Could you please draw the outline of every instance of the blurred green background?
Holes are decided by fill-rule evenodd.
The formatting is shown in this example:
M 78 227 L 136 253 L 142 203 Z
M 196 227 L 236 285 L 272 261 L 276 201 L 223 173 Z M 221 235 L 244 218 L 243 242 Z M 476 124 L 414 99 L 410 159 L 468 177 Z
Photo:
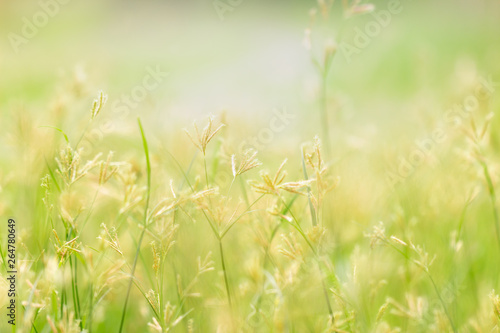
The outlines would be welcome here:
M 40 196 L 32 187 L 39 184 L 43 163 L 32 169 L 29 161 L 42 161 L 42 153 L 22 144 L 45 137 L 39 126 L 58 126 L 77 136 L 86 125 L 90 106 L 100 88 L 108 94 L 108 103 L 102 114 L 98 128 L 112 128 L 95 134 L 109 136 L 110 140 L 88 146 L 91 153 L 126 147 L 120 157 L 127 156 L 127 148 L 142 157 L 135 118 L 141 117 L 153 147 L 169 146 L 183 164 L 187 165 L 193 156 L 185 154 L 186 139 L 181 129 L 213 112 L 227 121 L 233 147 L 249 137 L 255 137 L 270 124 L 275 109 L 286 109 L 295 118 L 260 149 L 259 157 L 267 165 L 278 166 L 284 157 L 290 157 L 290 173 L 300 175 L 299 145 L 321 132 L 318 107 L 320 80 L 304 43 L 304 31 L 310 24 L 309 11 L 315 1 L 243 1 L 221 17 L 211 1 L 68 1 L 58 5 L 55 14 L 16 50 L 11 43 L 13 34 L 22 35 L 26 17 L 30 22 L 43 9 L 38 1 L 4 1 L 0 1 L 0 89 L 2 190 L 11 194 L 0 209 L 3 214 L 17 214 L 24 220 L 35 221 L 37 211 L 29 209 Z M 454 274 L 468 290 L 459 301 L 472 306 L 453 310 L 458 322 L 462 324 L 484 301 L 476 299 L 498 285 L 498 272 L 492 271 L 492 261 L 498 258 L 491 250 L 495 247 L 488 196 L 481 179 L 456 156 L 464 137 L 461 131 L 446 132 L 451 139 L 436 148 L 424 164 L 395 191 L 388 189 L 387 172 L 397 170 L 401 158 L 407 158 L 415 147 L 415 141 L 426 137 L 436 128 L 443 128 L 443 114 L 470 93 L 479 76 L 500 82 L 500 0 L 440 1 L 401 0 L 401 8 L 359 54 L 347 60 L 342 52 L 341 43 L 354 43 L 357 29 L 364 29 L 375 18 L 370 14 L 357 16 L 344 26 L 328 80 L 328 107 L 330 114 L 334 172 L 342 177 L 342 186 L 332 194 L 328 226 L 334 235 L 336 251 L 331 255 L 342 279 L 347 279 L 350 257 L 360 243 L 367 245 L 362 233 L 379 220 L 388 221 L 394 232 L 428 245 L 429 252 L 440 254 L 436 268 L 440 286 L 455 282 Z M 467 263 L 457 275 L 451 253 L 445 252 L 468 189 L 479 183 L 484 188 L 472 208 Z M 122 113 L 114 106 L 143 82 L 149 68 L 158 68 L 169 74 L 135 106 Z M 325 39 L 336 37 L 341 29 L 341 14 L 335 15 L 316 35 L 313 28 L 313 53 L 321 58 Z M 387 256 L 374 254 L 381 264 L 380 276 L 394 275 L 393 294 L 402 294 L 407 286 L 420 291 L 424 289 L 408 278 L 406 284 L 389 268 Z M 499 119 L 493 118 L 491 140 L 494 181 L 498 180 Z M 488 102 L 488 111 L 497 111 L 500 104 L 496 91 Z M 387 10 L 389 1 L 374 1 L 377 10 Z M 341 1 L 336 1 L 332 13 L 341 12 Z M 372 275 L 371 267 L 363 267 L 360 274 Z M 118 316 L 121 309 L 111 308 L 112 316 Z M 366 263 L 376 261 L 361 257 Z M 229 256 L 237 264 L 238 258 Z

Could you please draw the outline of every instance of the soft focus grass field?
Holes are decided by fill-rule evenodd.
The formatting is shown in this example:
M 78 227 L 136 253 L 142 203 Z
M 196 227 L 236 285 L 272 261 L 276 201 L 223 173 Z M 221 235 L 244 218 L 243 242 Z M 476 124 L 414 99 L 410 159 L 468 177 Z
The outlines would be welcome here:
M 5 227 L 1 228 L 0 332 L 498 332 L 500 323 L 500 229 L 498 193 L 500 171 L 499 100 L 500 60 L 500 3 L 496 1 L 402 1 L 383 27 L 375 17 L 391 8 L 391 1 L 376 1 L 374 13 L 352 14 L 373 9 L 351 0 L 332 4 L 328 1 L 243 1 L 221 17 L 210 1 L 150 1 L 67 2 L 16 51 L 10 42 L 11 33 L 21 35 L 24 23 L 42 10 L 38 2 L 0 2 L 0 108 L 1 116 L 0 211 Z M 16 327 L 7 324 L 7 219 L 15 218 L 17 242 Z M 377 23 L 380 29 L 360 47 L 358 33 Z

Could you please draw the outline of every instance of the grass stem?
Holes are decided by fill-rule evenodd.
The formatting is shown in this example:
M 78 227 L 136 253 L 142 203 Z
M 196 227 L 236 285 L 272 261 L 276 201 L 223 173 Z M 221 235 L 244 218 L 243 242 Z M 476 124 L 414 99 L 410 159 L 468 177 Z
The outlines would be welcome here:
M 223 240 L 219 239 L 219 246 L 221 261 L 224 278 L 225 285 L 228 301 L 229 306 L 232 311 L 232 303 L 231 296 L 228 279 L 225 261 L 223 249 L 222 241 Z
M 140 130 L 146 159 L 147 171 L 147 178 L 146 201 L 144 211 L 143 224 L 143 228 L 138 242 L 134 260 L 133 264 L 130 275 L 131 274 L 128 286 L 124 305 L 120 322 L 119 331 L 121 333 L 124 325 L 128 302 L 132 286 L 134 279 L 134 275 L 136 267 L 140 252 L 141 246 L 145 233 L 147 229 L 147 220 L 150 197 L 151 185 L 151 168 L 149 156 L 149 151 L 147 142 L 141 122 L 138 117 L 138 123 Z
M 496 234 L 497 239 L 499 247 L 499 251 L 500 249 L 500 222 L 498 210 L 496 202 L 496 192 L 490 174 L 489 169 L 487 165 L 484 161 L 481 161 L 481 163 L 486 181 L 492 206 L 493 215 Z

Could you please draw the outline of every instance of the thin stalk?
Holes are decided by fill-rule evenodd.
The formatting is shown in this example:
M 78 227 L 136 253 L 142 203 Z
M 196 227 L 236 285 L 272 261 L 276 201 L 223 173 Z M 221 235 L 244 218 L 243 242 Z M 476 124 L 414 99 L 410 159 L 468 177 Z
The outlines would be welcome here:
M 217 173 L 219 165 L 219 160 L 221 160 L 217 157 L 219 153 L 222 146 L 222 140 L 218 140 L 215 142 L 215 146 L 212 155 L 211 175 L 210 178 L 211 182 L 213 182 L 215 181 L 215 177 Z
M 99 185 L 94 195 L 93 199 L 89 208 L 88 214 L 87 215 L 83 223 L 81 228 L 80 229 L 80 233 L 82 232 L 92 213 L 92 210 L 95 203 L 101 187 L 101 185 Z
M 290 223 L 290 225 L 296 229 L 300 234 L 306 242 L 312 251 L 315 256 L 317 258 L 317 254 L 316 250 L 310 242 L 310 241 L 302 229 L 298 221 L 295 217 L 289 206 L 287 206 L 287 205 L 283 198 L 278 194 L 279 198 L 288 210 L 290 213 L 295 223 Z
M 481 163 L 488 188 L 489 193 L 492 205 L 495 229 L 498 243 L 500 250 L 500 223 L 498 210 L 496 204 L 496 194 L 495 190 L 490 174 L 489 169 L 484 161 L 481 161 Z
M 274 228 L 268 241 L 268 244 L 265 249 L 264 260 L 262 268 L 265 272 L 268 260 L 275 267 L 279 270 L 279 268 L 275 261 L 272 257 L 269 251 L 273 240 L 275 237 L 281 225 L 286 222 L 280 221 Z M 260 308 L 263 297 L 265 290 L 264 291 L 264 284 L 261 289 L 260 294 L 257 299 L 255 303 L 255 308 L 258 314 Z M 291 200 L 288 205 L 285 205 L 285 207 L 281 213 L 283 215 L 287 214 L 292 204 L 297 198 L 299 194 L 296 194 Z
M 220 239 L 220 235 L 217 229 L 213 224 L 213 223 L 209 218 L 207 214 L 204 209 L 201 209 L 201 210 L 210 226 L 212 231 L 217 239 L 219 240 Z
M 157 281 L 158 288 L 159 292 L 159 307 L 162 311 L 163 307 L 163 303 L 164 291 L 163 285 L 164 273 L 163 275 L 164 268 L 165 264 L 164 266 L 165 261 L 164 258 L 160 257 L 160 269 L 159 267 L 160 274 L 159 281 Z
M 229 306 L 232 312 L 232 303 L 227 274 L 227 271 L 225 262 L 221 236 L 219 231 L 215 228 L 206 214 L 204 210 L 202 210 L 214 233 L 219 243 L 219 250 L 221 259 L 221 263 L 224 277 L 225 287 L 227 295 L 228 301 Z M 205 154 L 203 159 L 204 163 L 205 175 L 206 180 L 206 184 L 207 188 L 209 188 L 208 173 L 207 168 L 206 157 Z
M 79 294 L 78 283 L 78 276 L 77 261 L 75 256 L 74 269 L 74 280 L 75 288 L 76 300 L 78 307 L 78 313 L 81 320 L 82 318 L 81 311 L 81 307 Z M 82 322 L 80 319 L 80 328 L 83 329 Z
M 10 270 L 7 268 L 7 264 L 6 264 L 7 262 L 6 257 L 1 249 L 1 245 L 0 247 L 0 257 L 2 258 L 2 262 L 5 270 L 5 274 L 8 271 Z
M 127 309 L 128 301 L 134 279 L 135 270 L 137 265 L 137 262 L 139 257 L 140 249 L 145 233 L 146 228 L 143 228 L 143 230 L 140 236 L 138 243 L 134 260 L 130 275 L 131 275 L 127 289 L 126 297 L 122 313 L 119 330 L 120 333 L 122 332 L 125 319 L 125 317 Z
M 177 299 L 179 306 L 179 312 L 181 313 L 185 313 L 184 306 L 184 299 L 183 295 L 181 298 L 180 290 L 178 289 L 185 289 L 182 285 L 182 279 L 180 282 L 178 279 L 178 275 L 176 267 L 174 258 L 176 258 L 175 252 L 175 248 L 173 248 L 174 255 L 171 257 L 173 257 L 171 261 L 173 278 L 172 279 L 177 287 L 178 288 L 174 288 L 176 293 Z M 182 320 L 181 322 L 183 323 L 184 329 L 187 333 L 189 333 L 188 328 L 186 321 Z M 177 213 L 175 210 L 174 215 L 174 219 Z
M 453 331 L 454 332 L 456 333 L 457 331 L 454 324 L 450 314 L 440 293 L 430 273 L 429 273 L 427 269 L 426 272 L 431 282 L 440 301 L 442 305 L 446 315 L 449 321 Z
M 229 195 L 233 186 L 234 182 L 236 178 L 237 177 L 233 177 L 232 181 L 231 182 L 228 190 L 226 196 L 225 205 L 226 207 L 229 199 Z
M 250 211 L 250 208 L 256 204 L 260 199 L 264 197 L 265 194 L 263 194 L 257 198 L 253 203 L 248 206 L 246 210 L 230 223 L 226 228 L 220 235 L 219 237 L 221 240 L 234 225 L 235 223 L 245 215 L 254 211 Z
M 201 210 L 205 217 L 212 231 L 219 242 L 219 249 L 224 277 L 225 286 L 229 305 L 232 310 L 232 303 L 227 274 L 227 271 L 225 262 L 223 249 L 222 242 L 222 238 L 229 230 L 235 223 L 231 224 L 221 235 L 213 224 L 206 213 L 204 209 Z M 173 158 L 191 189 L 194 193 L 194 189 L 191 185 L 188 179 L 186 174 L 183 170 L 179 163 L 171 153 L 167 151 L 169 155 Z M 207 188 L 209 187 L 208 175 L 206 159 L 204 155 L 204 165 Z M 253 204 L 260 200 L 261 196 L 251 205 L 246 210 L 250 209 Z M 245 214 L 244 212 L 240 217 Z
M 138 125 L 140 129 L 146 159 L 147 171 L 147 181 L 146 200 L 144 212 L 143 223 L 143 230 L 141 234 L 138 242 L 135 256 L 132 268 L 124 305 L 121 318 L 119 330 L 120 333 L 122 332 L 126 314 L 128 302 L 131 290 L 134 279 L 134 275 L 137 263 L 139 256 L 141 246 L 147 227 L 147 218 L 150 198 L 151 182 L 151 167 L 150 163 L 148 145 L 140 119 L 138 117 Z
M 61 302 L 60 309 L 60 316 L 62 320 L 64 313 L 64 306 L 67 305 L 67 295 L 65 285 L 64 271 L 61 278 L 63 279 L 62 288 Z
M 73 262 L 73 255 L 70 255 L 69 259 L 70 263 L 71 281 L 71 289 L 72 293 L 73 305 L 75 313 L 76 318 L 79 319 L 80 317 L 80 312 L 79 299 L 76 284 L 75 278 L 75 274 Z
M 247 193 L 245 186 L 245 184 L 243 180 L 243 176 L 240 176 L 240 184 L 242 193 L 245 201 L 248 206 L 249 202 L 249 201 Z
M 207 166 L 205 154 L 203 159 L 204 163 L 204 168 L 205 172 L 206 184 L 208 190 L 209 187 L 208 174 L 207 170 Z
M 92 122 L 92 120 L 89 120 L 85 128 L 77 142 L 75 146 L 75 149 L 77 149 L 79 145 L 85 136 L 86 133 L 90 127 L 90 126 Z
M 93 308 L 93 284 L 91 281 L 90 286 L 89 298 L 90 298 L 89 306 L 88 323 L 87 321 L 88 332 L 91 333 L 92 331 L 92 326 Z
M 195 192 L 195 191 L 188 178 L 187 175 L 182 168 L 180 164 L 171 153 L 167 150 L 166 149 L 167 152 L 171 157 L 177 165 L 185 180 L 188 185 L 193 193 Z M 215 227 L 210 220 L 204 209 L 201 209 L 201 210 L 208 222 L 215 236 L 219 239 L 220 237 Z M 191 162 L 189 169 L 191 168 L 193 161 L 196 156 L 195 154 L 195 156 Z
M 24 320 L 28 320 L 27 319 L 28 314 L 31 309 L 33 297 L 36 290 L 37 285 L 40 279 L 40 275 L 38 275 L 36 280 L 29 295 L 28 300 L 28 304 L 26 307 L 22 306 L 24 311 Z M 35 322 L 39 312 L 38 310 L 35 310 L 34 316 L 32 320 L 32 328 L 37 332 L 35 325 Z M 15 333 L 15 328 L 14 331 Z
M 321 91 L 321 102 L 320 106 L 323 135 L 326 150 L 330 154 L 330 148 L 329 125 L 329 121 L 327 103 L 327 75 L 326 68 L 322 74 Z
M 317 261 L 320 272 L 323 274 L 323 272 L 320 264 L 319 263 L 319 258 L 316 250 L 310 242 L 308 238 L 303 231 L 298 221 L 289 207 L 287 207 L 286 203 L 283 198 L 280 196 L 279 197 L 285 206 L 289 211 L 292 217 L 295 222 L 295 224 L 290 223 L 301 235 L 311 249 L 313 253 L 315 258 Z M 329 314 L 332 321 L 332 323 L 334 319 L 333 312 L 330 301 L 328 295 L 325 283 L 323 277 L 321 278 L 323 291 Z
M 221 260 L 224 277 L 225 285 L 228 301 L 228 303 L 232 311 L 232 304 L 230 291 L 225 262 L 223 248 L 221 239 L 219 239 L 219 247 Z
M 426 273 L 430 280 L 443 308 L 452 328 L 453 332 L 457 333 L 454 323 L 443 299 L 432 276 L 427 268 L 423 268 L 424 272 Z M 410 260 L 410 256 L 407 254 L 401 251 L 395 246 L 391 243 L 386 240 L 383 240 L 385 244 L 386 244 L 393 248 L 394 249 L 404 257 L 409 260 Z
M 331 322 L 333 323 L 334 321 L 334 317 L 332 307 L 329 298 L 326 285 L 324 279 L 321 279 L 322 285 L 322 287 L 328 310 Z M 321 272 L 321 267 L 320 270 Z M 318 265 L 319 267 L 319 264 Z
M 311 192 L 311 188 L 308 184 L 307 188 L 308 198 L 308 202 L 312 221 L 312 225 L 315 226 L 317 225 L 317 217 L 315 209 L 311 199 L 312 194 Z M 308 181 L 308 175 L 305 163 L 304 156 L 304 151 L 302 146 L 301 153 L 302 165 L 304 177 L 304 180 Z

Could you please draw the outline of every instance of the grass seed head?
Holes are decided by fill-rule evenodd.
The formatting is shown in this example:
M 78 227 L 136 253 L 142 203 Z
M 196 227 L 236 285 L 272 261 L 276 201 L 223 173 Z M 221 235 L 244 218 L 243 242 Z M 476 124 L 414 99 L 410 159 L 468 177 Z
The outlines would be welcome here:
M 336 188 L 340 182 L 340 177 L 333 177 L 328 174 L 328 168 L 323 159 L 322 150 L 322 146 L 321 141 L 318 136 L 315 136 L 312 151 L 304 156 L 307 163 L 314 173 L 317 186 L 317 197 L 318 205 L 321 205 L 324 196 Z
M 113 152 L 111 150 L 108 154 L 106 161 L 100 161 L 99 164 L 100 168 L 99 175 L 99 179 L 98 184 L 101 185 L 105 184 L 117 171 L 119 166 L 124 165 L 124 163 L 116 162 L 111 162 L 111 160 L 113 156 Z
M 244 152 L 242 159 L 238 167 L 236 167 L 236 159 L 235 155 L 232 155 L 231 158 L 232 169 L 233 177 L 236 178 L 237 176 L 242 174 L 254 168 L 256 168 L 262 165 L 262 163 L 256 158 L 257 152 L 257 151 L 250 149 Z
M 266 210 L 270 215 L 276 216 L 281 218 L 289 222 L 290 223 L 292 223 L 293 219 L 290 216 L 282 214 L 282 213 L 279 208 L 278 205 L 274 205 Z
M 68 144 L 65 148 L 60 151 L 59 156 L 56 160 L 58 167 L 57 172 L 61 177 L 66 185 L 69 186 L 86 175 L 93 168 L 98 165 L 97 161 L 101 155 L 100 153 L 95 156 L 94 159 L 87 161 L 82 167 L 81 162 L 81 155 L 82 149 L 75 150 Z
M 100 112 L 104 106 L 107 100 L 107 95 L 104 94 L 102 90 L 100 92 L 99 90 L 99 95 L 97 99 L 94 100 L 92 105 L 91 112 L 91 119 L 93 120 Z
M 280 166 L 275 174 L 275 175 L 272 179 L 267 172 L 261 172 L 260 175 L 262 182 L 258 182 L 252 180 L 248 182 L 254 189 L 258 193 L 266 194 L 279 195 L 280 190 L 298 194 L 305 194 L 300 191 L 310 185 L 313 180 L 304 180 L 292 182 L 282 183 L 287 175 L 287 171 L 283 169 L 288 159 L 285 159 Z
M 418 245 L 416 246 L 412 243 L 410 241 L 410 249 L 411 249 L 417 254 L 418 258 L 419 259 L 413 259 L 413 262 L 423 269 L 424 271 L 429 272 L 430 267 L 436 259 L 436 255 L 430 257 L 430 253 L 426 252 L 424 248 Z
M 159 294 L 154 291 L 155 290 L 150 289 L 146 294 L 146 298 L 149 303 L 156 313 L 161 313 L 160 302 L 160 298 Z
M 385 227 L 383 223 L 384 222 L 379 222 L 379 224 L 374 226 L 372 232 L 368 233 L 365 233 L 365 237 L 370 238 L 370 244 L 371 248 L 372 248 L 381 243 L 387 243 L 388 241 L 387 237 L 385 234 Z
M 219 125 L 214 131 L 213 126 L 213 116 L 209 116 L 207 125 L 203 128 L 201 134 L 195 121 L 193 125 L 195 130 L 196 136 L 191 135 L 187 129 L 183 129 L 196 147 L 202 152 L 205 157 L 206 153 L 206 149 L 208 144 L 213 138 L 225 125 L 223 124 Z
M 284 244 L 279 250 L 280 253 L 293 260 L 300 261 L 302 261 L 302 257 L 303 253 L 302 246 L 297 242 L 293 233 L 288 234 L 290 235 L 281 234 L 281 238 L 284 243 Z
M 320 244 L 321 244 L 326 234 L 327 229 L 322 226 L 318 225 L 314 226 L 307 232 L 308 239 L 309 238 L 313 243 Z
M 101 235 L 96 238 L 104 242 L 105 244 L 118 253 L 123 257 L 123 253 L 121 249 L 117 233 L 115 227 L 113 227 L 110 229 L 107 228 L 106 224 L 102 223 L 101 225 L 102 231 L 101 230 Z
M 489 295 L 489 296 L 492 302 L 493 308 L 493 313 L 495 317 L 499 322 L 500 325 L 500 296 L 494 292 L 496 291 L 494 290 L 493 289 Z
M 122 206 L 120 210 L 120 215 L 135 208 L 144 198 L 145 188 L 142 188 L 137 185 L 137 174 L 132 165 L 133 164 L 125 164 L 124 168 L 120 168 L 116 174 L 118 179 L 123 185 L 123 201 Z
M 56 252 L 59 257 L 60 261 L 59 262 L 59 266 L 62 266 L 65 261 L 75 252 L 81 253 L 80 247 L 81 243 L 76 243 L 79 237 L 77 236 L 65 242 L 61 241 L 55 229 L 53 229 L 53 232 L 55 240 L 54 245 Z

